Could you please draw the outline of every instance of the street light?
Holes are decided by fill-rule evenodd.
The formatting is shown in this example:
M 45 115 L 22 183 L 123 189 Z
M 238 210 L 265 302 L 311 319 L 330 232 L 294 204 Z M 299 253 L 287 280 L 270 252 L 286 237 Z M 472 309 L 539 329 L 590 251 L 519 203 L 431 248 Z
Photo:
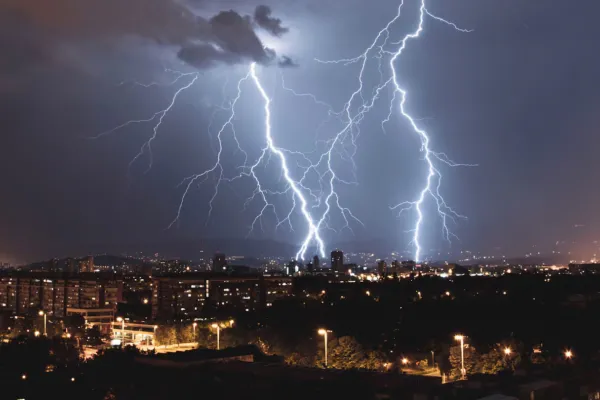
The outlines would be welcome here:
M 458 334 L 460 335 L 455 335 L 455 340 L 460 341 L 461 345 L 461 374 L 463 379 L 467 378 L 466 377 L 466 371 L 464 365 L 464 335 L 462 335 Z
M 510 347 L 506 347 L 505 349 L 504 347 L 504 351 L 503 349 L 505 355 L 509 356 L 512 352 L 511 348 Z
M 211 327 L 217 330 L 217 350 L 220 350 L 220 327 L 217 323 L 213 323 Z
M 324 329 L 322 328 L 318 330 L 318 334 L 324 336 L 324 353 L 325 367 L 327 367 L 328 363 L 328 346 L 327 348 L 328 342 L 328 332 L 332 332 L 330 330 Z
M 40 333 L 40 332 L 36 330 L 34 333 L 34 335 L 35 337 L 39 337 Z
M 571 350 L 566 350 L 564 353 L 566 359 L 571 359 L 573 356 L 573 354 Z
M 121 337 L 122 343 L 124 346 L 125 342 L 125 322 L 123 318 L 121 317 L 117 317 L 117 321 L 120 322 L 121 322 Z
M 38 314 L 44 318 L 44 328 L 43 333 L 45 337 L 47 334 L 47 314 L 42 310 L 40 310 Z
M 195 342 L 196 338 L 196 329 L 197 323 L 195 322 L 194 321 L 192 325 L 193 329 L 193 339 Z
M 406 358 L 403 358 L 401 361 L 403 365 L 407 365 L 409 362 L 410 361 Z

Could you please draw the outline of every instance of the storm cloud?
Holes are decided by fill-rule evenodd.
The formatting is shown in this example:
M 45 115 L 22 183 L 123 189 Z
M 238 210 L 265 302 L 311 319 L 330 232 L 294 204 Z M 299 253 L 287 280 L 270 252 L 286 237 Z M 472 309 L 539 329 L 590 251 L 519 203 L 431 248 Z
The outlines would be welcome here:
M 271 17 L 272 12 L 269 6 L 264 5 L 260 5 L 255 8 L 254 18 L 255 22 L 262 28 L 270 33 L 275 36 L 281 36 L 289 31 L 289 29 L 282 26 L 282 22 L 281 19 Z
M 265 48 L 254 29 L 259 26 L 274 35 L 280 36 L 287 31 L 280 19 L 271 17 L 271 8 L 264 6 L 257 6 L 254 18 L 242 15 L 233 10 L 221 12 L 209 18 L 196 15 L 183 5 L 171 0 L 107 0 L 100 2 L 92 0 L 57 0 L 47 3 L 30 0 L 0 0 L 0 32 L 5 39 L 0 40 L 3 51 L 16 55 L 9 62 L 0 64 L 0 74 L 42 65 L 60 62 L 59 52 L 53 50 L 65 45 L 90 51 L 100 44 L 105 48 L 107 43 L 119 44 L 122 37 L 136 37 L 153 42 L 158 45 L 167 45 L 179 47 L 178 56 L 184 61 L 197 68 L 208 68 L 220 62 L 230 64 L 252 61 L 266 64 L 275 59 L 275 52 Z

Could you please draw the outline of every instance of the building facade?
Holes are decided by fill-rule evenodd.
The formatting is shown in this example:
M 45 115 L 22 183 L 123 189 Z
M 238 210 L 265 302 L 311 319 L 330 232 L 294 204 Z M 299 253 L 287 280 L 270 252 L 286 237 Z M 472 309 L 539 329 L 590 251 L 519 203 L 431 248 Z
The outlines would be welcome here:
M 185 319 L 201 315 L 203 307 L 211 307 L 217 309 L 232 309 L 250 312 L 259 310 L 271 306 L 276 299 L 292 295 L 292 282 L 290 277 L 264 277 L 260 276 L 242 277 L 220 276 L 202 276 L 187 274 L 186 275 L 153 277 L 152 314 L 153 318 L 164 319 L 180 318 Z
M 19 314 L 32 311 L 43 310 L 49 314 L 58 317 L 66 316 L 67 308 L 84 308 L 88 309 L 99 308 L 116 308 L 116 303 L 122 300 L 122 281 L 114 277 L 102 277 L 97 274 L 82 274 L 70 276 L 59 274 L 39 274 L 35 273 L 29 274 L 18 273 L 13 275 L 7 275 L 0 277 L 0 308 Z
M 344 268 L 344 255 L 342 251 L 338 250 L 335 250 L 331 252 L 331 270 L 334 272 L 342 272 Z

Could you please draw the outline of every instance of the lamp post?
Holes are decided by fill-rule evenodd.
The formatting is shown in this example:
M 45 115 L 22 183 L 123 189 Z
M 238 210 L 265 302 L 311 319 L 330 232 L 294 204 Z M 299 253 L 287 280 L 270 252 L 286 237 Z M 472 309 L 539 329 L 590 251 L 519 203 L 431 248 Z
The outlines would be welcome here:
M 192 323 L 193 333 L 193 341 L 196 342 L 196 331 L 197 323 L 195 322 Z
M 455 335 L 455 340 L 460 341 L 461 345 L 461 371 L 462 379 L 465 379 L 466 377 L 466 371 L 464 365 L 464 335 Z
M 431 350 L 432 358 L 432 368 L 435 368 L 435 363 L 434 350 Z
M 329 366 L 328 365 L 328 332 L 332 332 L 330 330 L 324 329 L 322 328 L 318 330 L 318 334 L 323 336 L 324 338 L 324 355 L 325 367 Z
M 123 318 L 122 317 L 118 317 L 117 320 L 119 322 L 121 322 L 121 333 L 122 345 L 126 344 L 125 343 L 125 322 Z
M 40 310 L 38 314 L 41 316 L 43 316 L 44 324 L 43 335 L 46 336 L 47 336 L 47 314 L 42 310 Z
M 217 323 L 213 323 L 212 326 L 217 332 L 217 350 L 220 350 L 220 327 Z

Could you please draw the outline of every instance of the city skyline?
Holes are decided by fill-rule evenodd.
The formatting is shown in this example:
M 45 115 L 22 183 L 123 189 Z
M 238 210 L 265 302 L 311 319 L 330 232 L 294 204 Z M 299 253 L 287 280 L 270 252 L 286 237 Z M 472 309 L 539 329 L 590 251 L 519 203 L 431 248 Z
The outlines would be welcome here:
M 287 251 L 292 259 L 310 234 L 306 216 L 290 208 L 291 196 L 275 201 L 263 220 L 255 217 L 265 210 L 256 197 L 253 164 L 269 191 L 290 190 L 289 184 L 281 186 L 281 153 L 289 157 L 290 179 L 297 181 L 307 167 L 293 152 L 324 154 L 318 140 L 331 140 L 338 127 L 328 118 L 328 106 L 340 111 L 357 86 L 357 64 L 328 66 L 313 60 L 337 60 L 359 56 L 373 41 L 397 11 L 400 1 L 387 0 L 376 7 L 338 2 L 272 3 L 231 1 L 227 3 L 184 4 L 185 14 L 169 0 L 155 0 L 154 5 L 167 13 L 148 14 L 138 25 L 130 25 L 126 16 L 140 4 L 111 2 L 99 8 L 89 7 L 63 21 L 54 13 L 37 14 L 34 3 L 4 1 L 0 5 L 24 22 L 20 27 L 9 19 L 2 27 L 17 40 L 0 42 L 10 63 L 0 66 L 0 101 L 6 113 L 1 144 L 8 151 L 0 169 L 6 195 L 0 201 L 0 259 L 32 261 L 61 255 L 111 251 L 128 243 L 141 245 L 223 239 L 234 242 L 247 236 L 253 240 L 292 244 L 297 251 Z M 449 247 L 432 199 L 427 200 L 419 239 L 424 259 L 444 259 L 464 251 L 486 254 L 500 253 L 513 257 L 567 247 L 580 258 L 596 256 L 598 219 L 591 201 L 597 190 L 591 184 L 598 161 L 593 151 L 597 143 L 594 137 L 597 71 L 600 58 L 589 54 L 586 29 L 597 29 L 590 18 L 598 6 L 590 1 L 576 10 L 511 2 L 488 7 L 470 0 L 450 4 L 428 0 L 427 13 L 419 12 L 420 1 L 407 1 L 389 33 L 395 43 L 418 31 L 419 15 L 426 18 L 422 37 L 407 44 L 396 71 L 407 91 L 407 111 L 430 136 L 432 149 L 444 158 L 479 166 L 459 169 L 437 166 L 444 175 L 443 192 L 448 205 L 468 218 L 450 227 L 456 236 Z M 307 253 L 307 258 L 350 242 L 359 244 L 342 250 L 359 252 L 361 244 L 384 240 L 385 251 L 414 255 L 415 213 L 396 218 L 390 208 L 404 201 L 414 201 L 427 175 L 418 135 L 397 113 L 388 114 L 397 91 L 382 89 L 382 103 L 360 117 L 360 128 L 346 144 L 357 144 L 353 162 L 336 150 L 338 179 L 353 183 L 338 187 L 341 212 L 323 223 L 337 232 L 320 227 L 325 247 Z M 190 48 L 188 39 L 199 35 L 194 26 L 168 24 L 198 15 L 214 27 L 228 18 L 251 16 L 245 31 L 220 32 L 221 52 L 205 54 L 205 48 Z M 234 184 L 224 181 L 209 213 L 218 175 L 201 175 L 215 164 L 219 127 L 228 127 L 229 110 L 240 93 L 235 122 L 238 145 L 228 129 L 220 176 L 246 178 Z M 96 140 L 89 140 L 132 119 L 144 119 L 154 115 L 162 124 L 150 151 L 139 148 L 152 137 L 155 122 L 131 124 Z M 273 145 L 263 164 L 254 164 L 264 147 L 266 98 L 270 100 Z M 328 190 L 298 188 L 305 197 L 317 190 L 305 208 L 319 220 Z M 367 102 L 380 81 L 376 58 L 369 58 L 363 95 Z M 56 7 L 69 7 L 70 0 L 61 0 Z M 390 40 L 389 56 L 397 51 Z

